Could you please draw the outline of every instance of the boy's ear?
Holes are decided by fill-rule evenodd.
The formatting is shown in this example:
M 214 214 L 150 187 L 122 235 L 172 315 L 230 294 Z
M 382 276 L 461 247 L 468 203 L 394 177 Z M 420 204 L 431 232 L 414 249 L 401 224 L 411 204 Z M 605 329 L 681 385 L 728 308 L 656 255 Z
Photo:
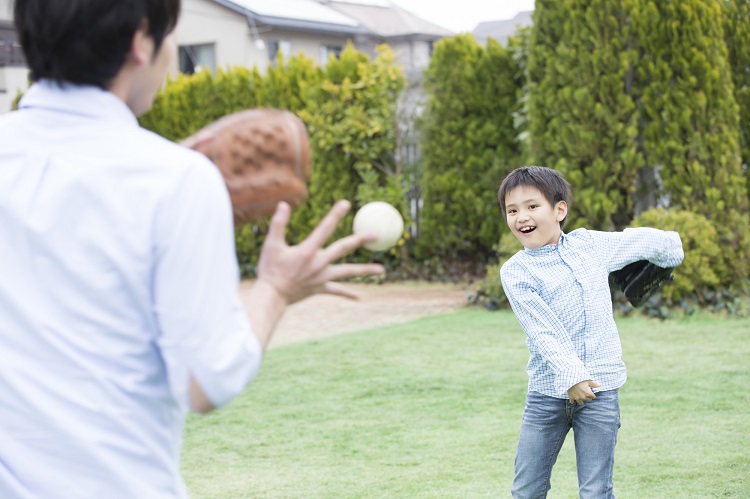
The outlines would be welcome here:
M 556 220 L 559 222 L 566 218 L 568 210 L 567 203 L 564 201 L 559 201 L 555 206 L 554 211 L 555 209 Z

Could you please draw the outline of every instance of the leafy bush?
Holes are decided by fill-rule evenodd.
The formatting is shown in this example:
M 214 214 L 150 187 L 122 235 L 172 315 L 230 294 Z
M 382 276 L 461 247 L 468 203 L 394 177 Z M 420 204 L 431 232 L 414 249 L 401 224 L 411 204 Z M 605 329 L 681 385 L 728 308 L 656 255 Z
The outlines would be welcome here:
M 662 293 L 665 298 L 673 302 L 678 301 L 682 298 L 696 295 L 700 300 L 705 289 L 716 289 L 721 283 L 719 276 L 725 274 L 725 269 L 721 268 L 721 249 L 717 243 L 717 232 L 713 223 L 700 214 L 684 211 L 669 211 L 662 209 L 652 209 L 643 213 L 632 222 L 633 227 L 650 227 L 678 232 L 682 240 L 685 258 L 682 264 L 675 269 L 675 281 L 662 289 Z
M 510 51 L 491 38 L 485 48 L 470 35 L 460 35 L 453 38 L 446 38 L 436 44 L 424 82 L 428 97 L 420 125 L 420 139 L 423 157 L 422 170 L 423 208 L 420 214 L 420 231 L 415 250 L 417 257 L 424 260 L 439 256 L 447 265 L 471 259 L 483 263 L 492 259 L 492 246 L 500 237 L 502 221 L 498 222 L 495 193 L 503 177 L 512 169 L 520 165 L 520 146 L 517 142 L 513 116 L 519 107 L 519 82 L 515 79 L 518 69 Z
M 273 107 L 293 111 L 305 122 L 309 133 L 313 164 L 309 199 L 293 212 L 287 233 L 287 240 L 293 244 L 307 236 L 336 200 L 347 199 L 353 203 L 352 211 L 340 225 L 334 237 L 341 237 L 351 232 L 352 215 L 361 205 L 374 200 L 388 201 L 406 214 L 406 188 L 401 173 L 393 167 L 393 152 L 396 146 L 396 103 L 405 80 L 392 52 L 386 47 L 380 47 L 375 60 L 349 45 L 340 56 L 321 68 L 304 56 L 295 56 L 286 61 L 280 56 L 277 66 L 262 76 L 257 69 L 237 67 L 217 71 L 215 75 L 207 70 L 190 76 L 182 75 L 169 81 L 157 96 L 151 110 L 139 118 L 141 125 L 171 140 L 181 140 L 212 121 L 230 113 L 249 108 Z M 235 230 L 237 256 L 243 276 L 252 276 L 267 229 L 267 221 L 261 221 Z M 395 267 L 403 254 L 398 248 L 387 255 L 390 267 Z M 349 258 L 355 260 L 371 259 L 372 255 L 359 253 Z
M 504 291 L 500 278 L 500 269 L 504 263 L 522 248 L 516 237 L 510 232 L 504 232 L 499 242 L 494 248 L 497 253 L 499 260 L 497 264 L 487 266 L 487 270 L 485 278 L 478 283 L 477 290 L 470 296 L 469 300 L 472 304 L 481 305 L 490 310 L 495 310 L 509 307 L 509 303 Z
M 662 288 L 660 293 L 656 295 L 643 306 L 643 311 L 648 315 L 666 318 L 670 316 L 670 308 L 689 314 L 699 308 L 715 311 L 725 311 L 733 315 L 747 314 L 747 281 L 731 279 L 734 274 L 727 266 L 731 264 L 726 257 L 726 253 L 718 243 L 719 235 L 715 224 L 702 215 L 686 211 L 652 209 L 643 213 L 633 221 L 632 226 L 637 227 L 647 226 L 665 230 L 677 231 L 680 235 L 685 255 L 683 263 L 675 269 L 673 282 Z

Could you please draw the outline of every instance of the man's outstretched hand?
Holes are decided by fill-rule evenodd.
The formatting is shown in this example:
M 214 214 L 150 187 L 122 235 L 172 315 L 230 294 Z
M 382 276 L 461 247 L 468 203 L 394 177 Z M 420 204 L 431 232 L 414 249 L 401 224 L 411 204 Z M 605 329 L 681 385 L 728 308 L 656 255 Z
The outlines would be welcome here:
M 336 281 L 357 276 L 379 275 L 385 271 L 381 264 L 339 264 L 333 263 L 366 243 L 376 239 L 376 234 L 362 234 L 346 236 L 325 247 L 324 246 L 350 208 L 349 201 L 338 201 L 306 239 L 296 246 L 290 246 L 286 243 L 285 234 L 291 211 L 289 205 L 283 202 L 279 204 L 271 220 L 269 230 L 259 258 L 257 280 L 250 294 L 249 313 L 253 329 L 262 345 L 266 345 L 273 329 L 286 306 L 315 294 L 330 294 L 352 299 L 358 299 L 357 293 Z

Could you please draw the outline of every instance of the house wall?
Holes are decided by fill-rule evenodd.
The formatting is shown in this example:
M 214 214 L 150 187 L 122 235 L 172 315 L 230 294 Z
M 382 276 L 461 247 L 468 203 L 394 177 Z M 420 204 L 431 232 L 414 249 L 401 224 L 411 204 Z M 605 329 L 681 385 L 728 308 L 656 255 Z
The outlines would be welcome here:
M 10 52 L 3 52 L 4 57 L 0 57 L 0 113 L 10 111 L 12 103 L 15 99 L 19 91 L 25 91 L 28 87 L 28 69 L 19 64 L 18 56 L 21 50 L 17 44 L 10 49 L 17 55 L 13 56 Z M 0 0 L 0 21 L 6 21 L 8 28 L 0 30 L 9 36 L 8 31 L 12 32 L 15 30 L 11 27 L 12 15 L 12 0 Z M 0 43 L 0 50 L 6 50 L 5 43 L 5 35 Z
M 19 91 L 24 92 L 28 87 L 28 69 L 24 67 L 19 67 L 0 67 L 0 114 L 11 110 L 12 103 L 15 99 Z
M 265 67 L 266 53 L 265 49 L 259 49 L 253 44 L 247 19 L 235 12 L 205 0 L 183 0 L 181 15 L 180 19 L 175 30 L 175 39 L 178 45 L 194 45 L 211 43 L 215 44 L 216 66 L 223 69 L 229 66 L 238 65 L 250 67 L 261 64 Z M 176 56 L 171 72 L 176 73 L 178 69 Z
M 11 6 L 12 4 L 12 0 L 0 0 L 0 19 L 11 20 L 13 19 Z
M 285 58 L 301 53 L 317 63 L 321 63 L 321 46 L 345 46 L 350 37 L 279 29 L 260 26 L 253 30 L 247 19 L 238 13 L 206 0 L 183 0 L 182 14 L 175 32 L 177 45 L 193 45 L 215 43 L 216 67 L 222 69 L 233 66 L 258 67 L 261 73 L 265 72 L 271 63 L 269 56 L 269 49 L 273 42 L 289 42 L 292 54 L 284 53 Z M 171 70 L 176 73 L 178 66 L 177 60 Z M 264 43 L 258 44 L 259 39 Z
M 345 48 L 349 38 L 345 36 L 340 36 L 299 32 L 276 29 L 272 29 L 262 32 L 262 38 L 267 42 L 274 40 L 282 40 L 290 42 L 292 54 L 284 54 L 285 58 L 295 55 L 301 54 L 319 64 L 325 64 L 327 60 L 322 60 L 321 47 L 329 46 Z
M 430 43 L 423 41 L 390 41 L 389 44 L 393 51 L 396 53 L 397 59 L 403 66 L 406 71 L 422 70 L 427 68 L 429 64 L 431 55 Z

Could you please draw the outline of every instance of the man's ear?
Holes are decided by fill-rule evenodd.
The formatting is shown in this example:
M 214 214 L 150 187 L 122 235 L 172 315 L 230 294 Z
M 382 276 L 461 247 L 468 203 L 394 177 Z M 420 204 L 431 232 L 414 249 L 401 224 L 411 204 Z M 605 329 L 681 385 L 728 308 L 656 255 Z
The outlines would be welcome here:
M 130 50 L 128 57 L 138 66 L 147 65 L 151 60 L 154 49 L 154 41 L 148 34 L 148 23 L 146 19 L 141 21 L 138 29 L 132 37 Z
M 556 220 L 559 222 L 566 218 L 568 210 L 567 203 L 564 201 L 559 201 L 555 206 L 554 211 L 555 209 Z

